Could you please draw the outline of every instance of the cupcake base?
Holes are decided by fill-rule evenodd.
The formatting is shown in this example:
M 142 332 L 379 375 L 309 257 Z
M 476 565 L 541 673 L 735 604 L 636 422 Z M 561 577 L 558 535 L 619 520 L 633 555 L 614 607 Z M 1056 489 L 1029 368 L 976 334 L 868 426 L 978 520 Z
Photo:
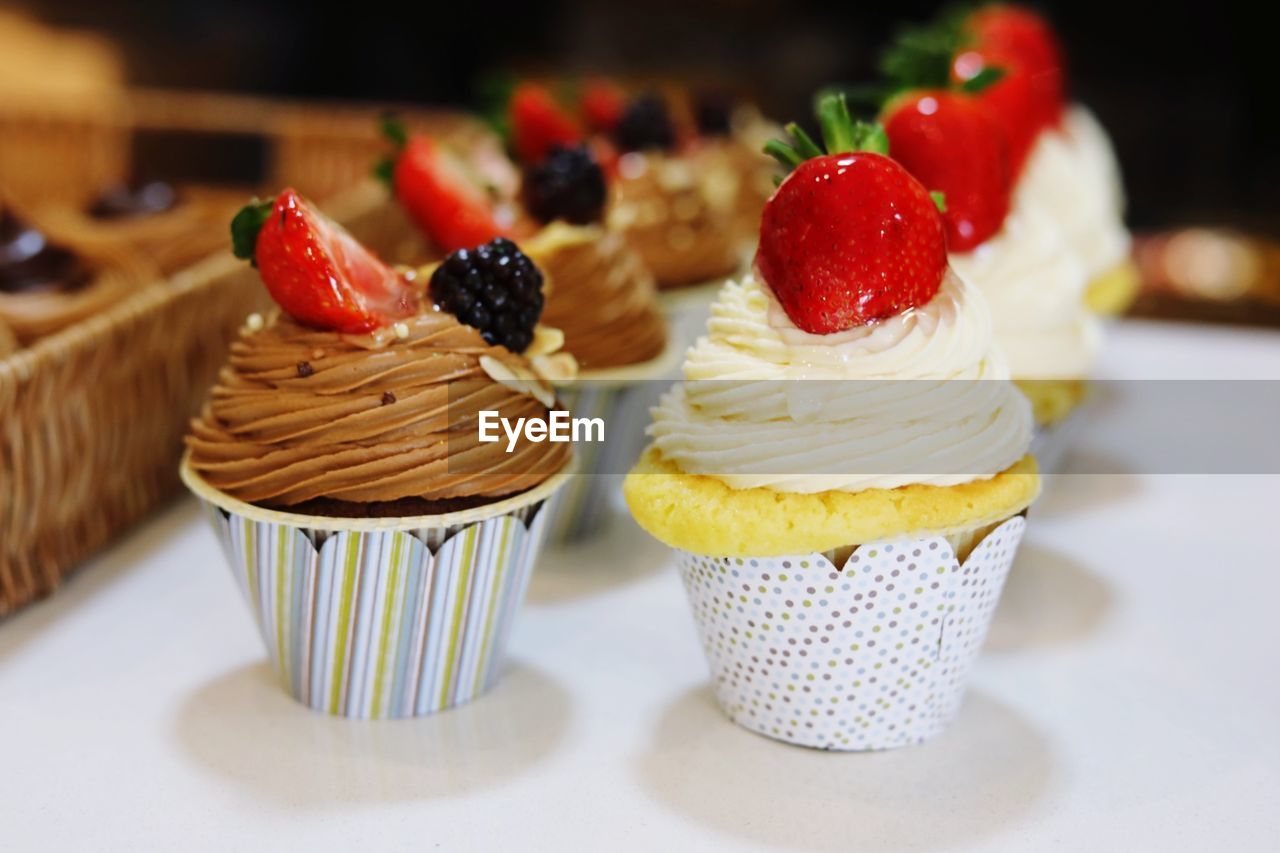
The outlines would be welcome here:
M 317 711 L 345 717 L 375 719 L 425 715 L 468 702 L 492 686 L 501 672 L 508 635 L 545 533 L 549 505 L 570 474 L 564 471 L 527 493 L 484 506 L 443 515 L 388 519 L 339 519 L 279 512 L 243 503 L 210 488 L 184 461 L 181 471 L 184 482 L 200 498 L 257 623 L 272 663 L 286 689 L 301 703 Z
M 862 545 L 842 560 L 838 552 L 755 558 L 706 557 L 677 549 L 678 563 L 710 667 L 716 699 L 730 719 L 747 729 L 792 744 L 820 749 L 850 751 L 887 749 L 921 742 L 939 733 L 957 714 L 971 667 L 984 641 L 1005 580 L 1026 526 L 1018 515 L 1000 523 L 946 537 L 902 538 Z M 967 556 L 963 546 L 976 539 Z

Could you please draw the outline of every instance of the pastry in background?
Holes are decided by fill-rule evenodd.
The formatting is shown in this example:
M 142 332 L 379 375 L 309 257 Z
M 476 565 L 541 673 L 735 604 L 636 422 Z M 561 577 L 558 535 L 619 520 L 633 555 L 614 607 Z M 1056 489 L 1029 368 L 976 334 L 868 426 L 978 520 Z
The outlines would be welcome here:
M 17 339 L 7 325 L 0 321 L 0 359 L 1 359 L 16 351 L 19 347 Z
M 764 153 L 764 144 L 782 134 L 781 128 L 765 119 L 758 109 L 723 90 L 703 89 L 694 93 L 692 112 L 697 134 L 692 146 L 707 195 L 713 206 L 729 213 L 734 231 L 748 258 L 754 251 L 764 205 L 776 187 L 777 170 L 775 162 Z
M 958 17 L 947 17 L 926 30 L 906 32 L 886 58 L 885 66 L 893 86 L 942 87 L 952 84 L 963 90 L 971 90 L 1001 131 L 1007 145 L 1014 193 L 1042 208 L 1059 227 L 1070 250 L 1077 255 L 1087 278 L 1086 301 L 1093 312 L 1118 314 L 1135 297 L 1139 280 L 1131 256 L 1131 238 L 1123 222 L 1124 200 L 1117 159 L 1105 132 L 1087 107 L 1068 103 L 1068 81 L 1062 47 L 1049 22 L 1035 11 L 1014 4 L 992 3 Z
M 82 210 L 64 205 L 50 207 L 42 212 L 42 220 L 75 245 L 99 252 L 126 252 L 138 255 L 163 274 L 170 274 L 230 245 L 222 227 L 242 205 L 244 192 L 197 187 L 175 187 L 161 180 L 117 184 L 106 188 Z
M 519 171 L 498 152 L 458 154 L 436 139 L 419 136 L 403 139 L 387 173 L 396 199 L 429 240 L 443 252 L 466 250 L 502 235 L 517 239 L 547 276 L 545 320 L 564 334 L 564 349 L 576 357 L 584 372 L 649 363 L 663 353 L 667 342 L 665 321 L 657 305 L 653 275 L 624 237 L 606 225 L 607 191 L 605 174 L 589 149 L 582 144 L 554 144 L 545 150 L 540 161 Z
M 150 277 L 150 268 L 133 254 L 120 251 L 78 251 L 22 219 L 13 209 L 0 204 L 0 324 L 7 325 L 19 342 L 25 345 L 104 311 L 117 303 Z

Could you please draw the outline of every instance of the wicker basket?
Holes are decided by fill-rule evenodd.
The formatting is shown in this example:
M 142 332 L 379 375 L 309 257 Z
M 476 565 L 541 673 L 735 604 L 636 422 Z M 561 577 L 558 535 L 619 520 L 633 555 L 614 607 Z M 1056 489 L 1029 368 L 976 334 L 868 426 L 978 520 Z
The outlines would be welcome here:
M 0 360 L 0 615 L 49 593 L 75 565 L 146 514 L 178 488 L 177 465 L 189 419 L 196 414 L 227 355 L 228 342 L 250 312 L 266 308 L 268 298 L 253 268 L 223 252 L 165 280 L 146 285 L 110 310 Z M 382 188 L 366 182 L 333 200 L 326 209 L 360 238 L 376 242 L 403 240 L 406 226 Z

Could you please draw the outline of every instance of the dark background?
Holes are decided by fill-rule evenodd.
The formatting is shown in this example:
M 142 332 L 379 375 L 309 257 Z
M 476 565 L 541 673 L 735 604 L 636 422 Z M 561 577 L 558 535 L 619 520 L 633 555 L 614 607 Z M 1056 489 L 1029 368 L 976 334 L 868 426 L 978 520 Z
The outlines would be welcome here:
M 331 8 L 307 2 L 91 2 L 83 0 L 16 3 L 55 23 L 98 29 L 116 37 L 128 53 L 132 81 L 142 85 L 226 89 L 322 98 L 373 99 L 464 105 L 474 103 L 477 84 L 492 69 L 687 73 L 734 82 L 780 120 L 803 116 L 814 88 L 831 81 L 867 81 L 874 72 L 877 52 L 901 22 L 927 20 L 940 4 L 925 2 L 809 2 L 802 0 L 573 0 L 546 4 L 461 1 L 407 7 L 382 0 L 363 0 Z M 1280 50 L 1257 5 L 1203 1 L 1192 3 L 1037 3 L 1055 20 L 1066 46 L 1074 96 L 1094 108 L 1114 137 L 1124 167 L 1134 225 L 1141 229 L 1188 222 L 1234 223 L 1280 234 L 1280 97 Z

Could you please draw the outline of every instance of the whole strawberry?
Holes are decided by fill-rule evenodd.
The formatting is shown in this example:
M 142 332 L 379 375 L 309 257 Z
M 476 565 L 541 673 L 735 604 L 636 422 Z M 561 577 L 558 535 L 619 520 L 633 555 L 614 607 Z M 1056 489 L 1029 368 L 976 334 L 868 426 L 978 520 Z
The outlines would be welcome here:
M 965 92 L 942 90 L 908 92 L 892 99 L 881 114 L 893 156 L 929 190 L 943 193 L 947 204 L 942 216 L 946 225 L 948 246 L 951 251 L 966 251 L 986 241 L 1001 228 L 1010 206 L 1011 174 L 1003 134 L 992 120 L 984 105 Z
M 252 203 L 241 210 L 232 221 L 231 230 L 235 255 L 252 260 L 273 299 L 290 316 L 315 328 L 346 333 L 362 333 L 386 326 L 415 313 L 418 299 L 405 278 L 375 256 L 342 227 L 323 215 L 291 188 L 286 188 L 272 201 Z
M 543 86 L 526 82 L 517 86 L 512 95 L 509 105 L 509 120 L 515 154 L 523 165 L 533 165 L 541 163 L 554 146 L 571 146 L 581 141 L 583 137 L 581 129 L 561 108 L 549 91 Z
M 959 80 L 968 80 L 981 71 L 983 65 L 992 64 L 1005 67 L 1010 76 L 1024 76 L 1028 85 L 1032 123 L 1039 129 L 1057 125 L 1061 118 L 1065 100 L 1065 75 L 1062 49 L 1052 28 L 1044 18 L 1027 8 L 1009 4 L 994 4 L 980 8 L 966 18 L 964 25 L 971 46 L 981 59 L 981 63 L 967 61 L 964 50 L 957 55 L 953 68 Z
M 818 108 L 827 155 L 795 123 L 787 126 L 794 143 L 770 142 L 765 150 L 793 169 L 765 206 L 755 265 L 794 324 L 806 332 L 825 335 L 881 320 L 927 303 L 936 294 L 947 268 L 944 226 L 933 196 L 899 164 L 887 156 L 887 141 L 881 128 L 853 123 L 842 95 L 823 97 Z

